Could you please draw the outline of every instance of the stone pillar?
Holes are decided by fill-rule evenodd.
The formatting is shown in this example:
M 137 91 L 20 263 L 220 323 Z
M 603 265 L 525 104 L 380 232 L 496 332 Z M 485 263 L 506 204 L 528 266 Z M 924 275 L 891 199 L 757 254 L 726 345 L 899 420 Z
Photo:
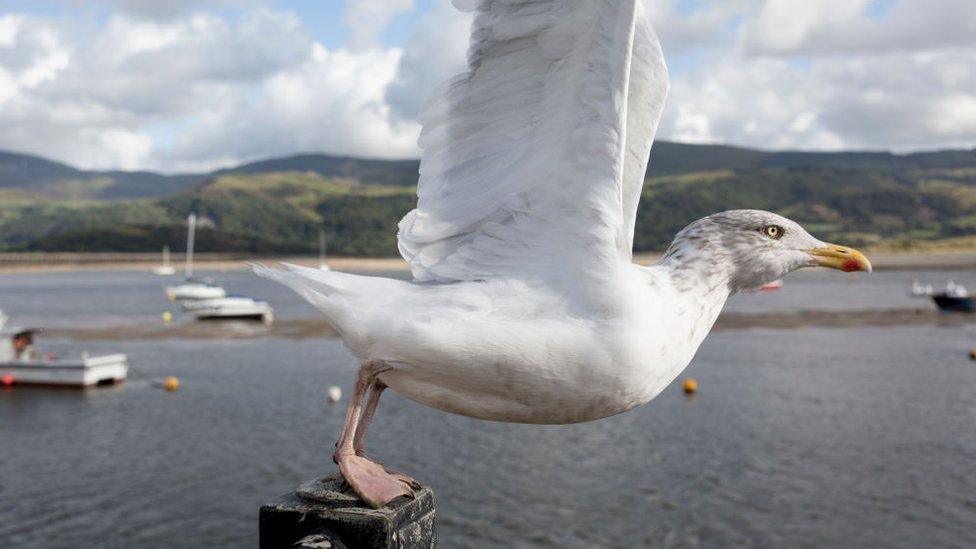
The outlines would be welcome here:
M 378 510 L 367 507 L 353 494 L 347 491 L 341 478 L 334 476 L 303 483 L 295 491 L 261 507 L 259 521 L 260 549 L 298 548 L 365 549 L 431 549 L 436 547 L 435 518 L 435 505 L 433 491 L 428 487 L 419 488 L 414 499 L 400 497 Z

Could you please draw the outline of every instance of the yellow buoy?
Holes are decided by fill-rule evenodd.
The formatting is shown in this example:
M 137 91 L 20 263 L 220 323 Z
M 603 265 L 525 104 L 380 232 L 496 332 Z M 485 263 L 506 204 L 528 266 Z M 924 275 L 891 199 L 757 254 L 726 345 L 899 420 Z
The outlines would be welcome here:
M 167 391 L 171 391 L 169 392 L 175 391 L 179 388 L 180 382 L 178 378 L 174 376 L 170 376 L 165 379 L 163 383 L 163 388 Z
M 696 394 L 698 387 L 698 382 L 693 378 L 685 378 L 682 385 L 683 390 L 685 394 Z
M 169 311 L 164 311 L 161 315 L 163 323 L 167 324 L 171 323 L 172 319 L 172 313 Z

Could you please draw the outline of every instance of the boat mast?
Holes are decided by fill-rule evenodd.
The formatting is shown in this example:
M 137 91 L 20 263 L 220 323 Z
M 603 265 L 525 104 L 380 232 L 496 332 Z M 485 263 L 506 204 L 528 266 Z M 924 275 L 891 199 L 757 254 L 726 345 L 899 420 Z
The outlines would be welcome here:
M 320 229 L 319 234 L 319 257 L 320 265 L 325 265 L 325 252 L 326 248 L 325 235 L 325 231 Z
M 188 226 L 187 247 L 186 256 L 185 275 L 187 279 L 192 278 L 192 266 L 194 243 L 195 233 L 196 217 L 194 213 L 188 215 Z

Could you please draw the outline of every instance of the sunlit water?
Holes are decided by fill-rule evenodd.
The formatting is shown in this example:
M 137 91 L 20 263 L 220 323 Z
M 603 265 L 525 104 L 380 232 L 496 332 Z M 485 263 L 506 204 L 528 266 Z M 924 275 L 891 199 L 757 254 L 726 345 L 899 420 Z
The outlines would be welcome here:
M 686 373 L 699 379 L 700 393 L 690 400 L 673 386 L 649 404 L 625 414 L 590 424 L 548 427 L 486 423 L 432 411 L 391 394 L 385 397 L 368 443 L 372 455 L 435 487 L 442 547 L 907 547 L 976 547 L 976 364 L 966 354 L 976 343 L 976 326 L 932 327 L 728 330 L 710 335 Z M 0 547 L 164 546 L 171 547 L 256 547 L 258 505 L 334 468 L 329 457 L 344 407 L 326 405 L 325 387 L 351 385 L 355 362 L 336 340 L 262 340 L 42 341 L 44 349 L 62 354 L 128 352 L 136 370 L 123 388 L 83 392 L 12 388 L 0 391 Z M 167 279 L 131 272 L 85 272 L 0 276 L 0 306 L 19 324 L 67 327 L 157 323 L 166 305 L 161 288 Z M 976 272 L 883 272 L 857 279 L 829 272 L 792 275 L 783 292 L 737 297 L 728 308 L 741 312 L 907 308 L 930 306 L 906 295 L 912 278 L 939 285 L 949 277 L 976 288 Z M 316 312 L 287 290 L 238 271 L 221 275 L 228 288 L 272 301 L 280 318 L 314 317 Z M 144 380 L 176 374 L 183 384 L 177 393 L 164 393 Z

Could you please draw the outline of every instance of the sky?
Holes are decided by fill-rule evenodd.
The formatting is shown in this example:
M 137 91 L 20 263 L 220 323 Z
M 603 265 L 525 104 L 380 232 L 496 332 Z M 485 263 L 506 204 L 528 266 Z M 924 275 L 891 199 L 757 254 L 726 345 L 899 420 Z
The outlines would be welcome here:
M 89 169 L 147 169 L 167 172 L 200 171 L 304 151 L 382 158 L 418 157 L 416 114 L 427 96 L 442 81 L 464 69 L 470 17 L 441 0 L 0 0 L 0 149 L 30 153 Z M 976 3 L 968 0 L 643 0 L 664 49 L 671 76 L 671 90 L 657 137 L 681 142 L 733 144 L 768 149 L 905 151 L 974 147 L 976 138 Z

